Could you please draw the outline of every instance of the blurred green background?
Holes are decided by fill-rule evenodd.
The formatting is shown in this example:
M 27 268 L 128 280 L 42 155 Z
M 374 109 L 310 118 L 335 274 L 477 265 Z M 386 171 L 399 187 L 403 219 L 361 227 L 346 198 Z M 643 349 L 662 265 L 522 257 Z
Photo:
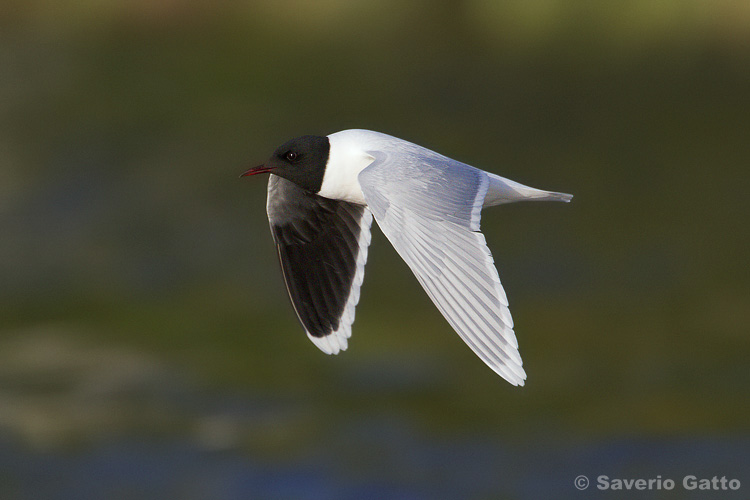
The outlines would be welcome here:
M 49 453 L 81 457 L 111 442 L 192 442 L 274 465 L 324 449 L 339 429 L 358 421 L 356 437 L 390 421 L 423 444 L 465 438 L 502 443 L 608 443 L 615 439 L 748 439 L 749 425 L 750 235 L 748 189 L 750 158 L 750 3 L 730 0 L 594 1 L 277 1 L 196 3 L 177 0 L 73 2 L 9 1 L 0 6 L 0 430 L 5 448 L 33 465 L 0 473 L 0 492 L 25 498 L 35 457 Z M 242 170 L 263 162 L 276 146 L 299 134 L 326 134 L 349 128 L 366 128 L 391 134 L 531 186 L 575 194 L 572 204 L 518 204 L 484 211 L 482 226 L 509 297 L 528 377 L 526 388 L 512 388 L 483 365 L 452 332 L 382 234 L 376 229 L 349 351 L 333 358 L 322 354 L 305 338 L 286 297 L 265 215 L 265 179 L 237 179 Z M 359 451 L 335 448 L 354 462 L 380 448 L 360 443 Z M 528 491 L 488 487 L 460 497 L 502 492 L 510 497 L 526 497 Z M 367 485 L 367 466 L 350 473 Z M 424 463 L 417 477 L 436 479 Z M 575 475 L 562 477 L 568 495 Z M 214 460 L 198 453 L 197 464 Z

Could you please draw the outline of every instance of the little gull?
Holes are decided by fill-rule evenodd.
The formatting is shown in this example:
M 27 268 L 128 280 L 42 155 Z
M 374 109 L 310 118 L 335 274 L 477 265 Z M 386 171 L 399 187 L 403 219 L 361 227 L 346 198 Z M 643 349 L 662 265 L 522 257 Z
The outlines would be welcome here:
M 491 369 L 513 385 L 524 385 L 525 377 L 508 302 L 479 223 L 483 207 L 528 200 L 570 202 L 572 195 L 535 189 L 449 158 L 418 145 L 385 134 L 364 130 L 345 130 L 325 137 L 308 135 L 292 139 L 276 149 L 266 164 L 247 170 L 242 176 L 271 173 L 268 188 L 267 211 L 285 282 L 294 309 L 311 342 L 327 354 L 335 354 L 347 348 L 364 274 L 373 217 L 443 316 L 463 340 Z

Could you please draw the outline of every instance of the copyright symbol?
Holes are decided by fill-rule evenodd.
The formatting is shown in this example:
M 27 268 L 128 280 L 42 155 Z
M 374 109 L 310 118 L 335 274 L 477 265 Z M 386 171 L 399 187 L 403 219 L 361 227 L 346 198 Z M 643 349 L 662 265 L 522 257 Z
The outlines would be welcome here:
M 574 483 L 575 487 L 579 490 L 584 490 L 588 488 L 589 484 L 589 480 L 587 476 L 583 475 L 580 475 L 575 478 Z

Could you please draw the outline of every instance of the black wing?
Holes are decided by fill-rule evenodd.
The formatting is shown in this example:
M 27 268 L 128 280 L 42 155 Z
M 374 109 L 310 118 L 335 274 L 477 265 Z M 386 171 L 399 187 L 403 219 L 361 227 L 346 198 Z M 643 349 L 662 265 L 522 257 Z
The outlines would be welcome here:
M 304 190 L 286 179 L 270 175 L 267 209 L 272 233 L 277 249 L 286 286 L 293 306 L 310 339 L 327 354 L 335 354 L 347 347 L 364 272 L 370 238 L 371 214 L 366 206 L 325 198 Z

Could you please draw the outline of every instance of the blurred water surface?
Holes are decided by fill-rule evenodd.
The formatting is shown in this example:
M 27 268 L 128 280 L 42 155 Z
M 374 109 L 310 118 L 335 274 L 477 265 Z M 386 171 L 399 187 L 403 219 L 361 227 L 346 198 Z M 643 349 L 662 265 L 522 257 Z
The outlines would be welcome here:
M 102 348 L 93 349 L 38 330 L 2 349 L 19 363 L 3 361 L 0 421 L 4 423 L 0 439 L 0 492 L 3 498 L 64 499 L 139 498 L 229 499 L 234 498 L 577 498 L 585 494 L 574 487 L 574 479 L 583 474 L 590 478 L 590 490 L 597 491 L 598 477 L 673 480 L 670 489 L 655 488 L 640 495 L 644 498 L 663 498 L 665 490 L 673 498 L 706 498 L 706 492 L 683 487 L 685 476 L 744 480 L 750 455 L 750 439 L 717 435 L 661 436 L 650 434 L 613 437 L 595 436 L 568 436 L 542 428 L 535 436 L 515 436 L 496 428 L 494 434 L 467 427 L 442 431 L 424 426 L 397 406 L 362 411 L 359 407 L 340 408 L 334 416 L 310 394 L 293 396 L 201 387 L 185 375 L 142 354 Z M 745 498 L 741 490 L 720 491 L 722 498 Z M 374 392 L 374 384 L 364 384 L 359 390 Z M 403 379 L 388 392 L 409 384 Z
M 0 496 L 9 498 L 461 497 L 560 498 L 585 496 L 572 486 L 577 474 L 632 477 L 735 476 L 750 485 L 746 470 L 749 430 L 750 225 L 746 224 L 750 155 L 750 10 L 743 1 L 592 2 L 305 2 L 287 0 L 202 6 L 188 2 L 12 3 L 0 7 Z M 350 350 L 336 358 L 323 355 L 305 338 L 287 301 L 265 217 L 265 182 L 236 178 L 248 165 L 260 164 L 277 145 L 298 134 L 328 134 L 346 128 L 367 128 L 393 134 L 531 186 L 575 194 L 572 204 L 519 204 L 486 211 L 481 222 L 511 303 L 529 384 L 516 390 L 495 377 L 452 333 L 383 236 L 376 229 Z M 700 498 L 679 490 L 669 497 Z

